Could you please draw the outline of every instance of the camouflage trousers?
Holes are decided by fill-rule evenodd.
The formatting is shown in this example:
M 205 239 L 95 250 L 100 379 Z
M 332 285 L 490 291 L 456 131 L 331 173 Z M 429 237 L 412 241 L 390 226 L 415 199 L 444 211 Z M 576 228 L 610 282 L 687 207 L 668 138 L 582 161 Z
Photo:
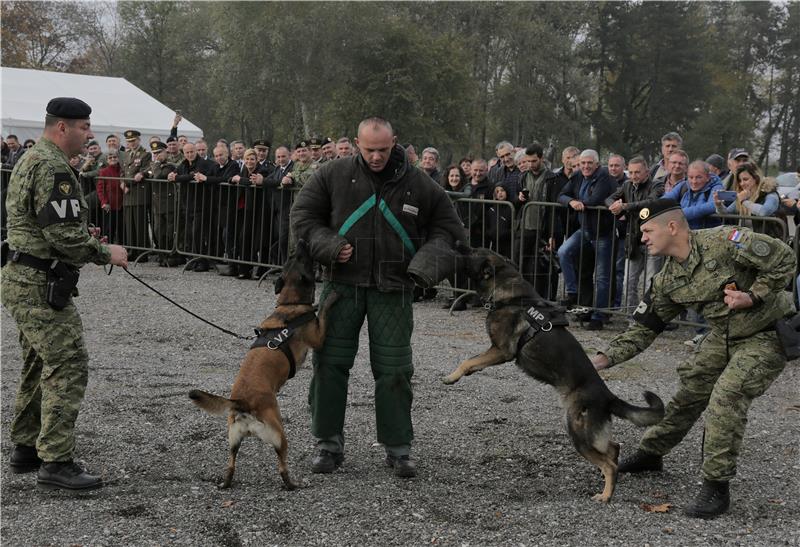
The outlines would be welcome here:
M 83 329 L 80 317 L 72 302 L 61 311 L 54 310 L 45 301 L 45 285 L 20 283 L 3 276 L 2 303 L 13 317 L 19 329 L 19 340 L 22 351 L 23 365 L 21 379 L 16 398 L 10 437 L 13 443 L 36 447 L 39 457 L 46 462 L 72 460 L 75 441 L 74 428 L 88 379 L 88 356 L 83 339 Z
M 640 444 L 641 449 L 650 453 L 664 455 L 681 441 L 706 409 L 704 453 L 702 471 L 704 479 L 729 482 L 736 474 L 736 462 L 743 438 L 749 408 L 753 400 L 764 393 L 785 367 L 786 362 L 775 331 L 763 332 L 744 339 L 729 341 L 727 349 L 724 336 L 712 331 L 691 358 L 678 367 L 679 385 L 677 392 L 667 406 L 663 420 L 646 431 Z
M 313 354 L 313 373 L 309 394 L 313 435 L 322 441 L 331 441 L 331 446 L 323 446 L 336 452 L 343 449 L 343 430 L 350 372 L 359 346 L 359 335 L 366 316 L 368 323 L 370 362 L 375 384 L 375 409 L 378 441 L 388 447 L 395 447 L 393 456 L 408 452 L 413 436 L 411 413 L 413 395 L 411 383 L 413 368 L 410 340 L 413 328 L 412 291 L 381 292 L 376 289 L 329 282 L 324 285 L 320 301 L 334 288 L 340 296 L 328 318 L 326 337 L 323 347 Z

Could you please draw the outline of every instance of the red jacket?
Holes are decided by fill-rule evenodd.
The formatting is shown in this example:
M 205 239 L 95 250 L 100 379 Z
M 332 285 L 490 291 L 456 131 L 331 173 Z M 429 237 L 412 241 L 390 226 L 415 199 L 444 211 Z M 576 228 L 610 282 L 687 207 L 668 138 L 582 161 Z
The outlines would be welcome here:
M 96 186 L 98 196 L 101 206 L 109 204 L 112 211 L 118 211 L 122 209 L 123 195 L 123 191 L 120 187 L 121 180 L 115 179 L 105 179 L 102 177 L 122 177 L 122 167 L 118 164 L 116 165 L 108 165 L 99 171 Z

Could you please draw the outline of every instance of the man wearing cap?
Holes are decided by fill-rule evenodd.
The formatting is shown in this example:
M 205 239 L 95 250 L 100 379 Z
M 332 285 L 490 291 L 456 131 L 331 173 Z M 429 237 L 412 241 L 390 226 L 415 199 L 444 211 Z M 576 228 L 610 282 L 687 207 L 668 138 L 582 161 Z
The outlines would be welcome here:
M 168 145 L 161 142 L 152 142 L 150 146 L 153 158 L 145 174 L 151 188 L 152 194 L 151 199 L 153 216 L 152 225 L 156 249 L 163 251 L 171 250 L 173 246 L 173 236 L 175 232 L 177 187 L 171 174 L 176 172 L 176 166 L 169 161 Z M 184 263 L 184 259 L 177 255 L 168 256 L 164 254 L 158 254 L 159 266 L 176 266 Z M 182 223 L 179 223 L 180 227 L 178 238 L 182 240 L 183 230 Z M 177 139 L 173 143 L 177 146 Z
M 44 135 L 19 161 L 12 172 L 7 200 L 9 263 L 3 267 L 2 302 L 18 325 L 24 363 L 15 404 L 10 437 L 15 446 L 10 458 L 11 470 L 16 473 L 38 472 L 38 482 L 45 487 L 79 490 L 100 487 L 101 478 L 89 474 L 73 461 L 75 440 L 74 427 L 88 380 L 88 355 L 84 344 L 81 319 L 72 301 L 80 267 L 89 262 L 128 266 L 126 249 L 118 245 L 106 245 L 90 235 L 87 225 L 87 207 L 78 180 L 68 162 L 68 158 L 79 153 L 85 142 L 93 137 L 90 127 L 91 108 L 83 101 L 73 98 L 55 98 L 47 104 Z
M 265 177 L 270 175 L 275 170 L 275 164 L 269 159 L 269 155 L 271 147 L 271 141 L 262 138 L 256 140 L 251 144 L 256 153 L 258 164 L 258 171 L 264 175 Z
M 650 255 L 666 257 L 662 269 L 653 279 L 650 289 L 634 313 L 635 325 L 613 339 L 606 350 L 592 358 L 595 369 L 600 370 L 626 361 L 645 350 L 664 329 L 667 323 L 685 309 L 692 308 L 706 319 L 711 331 L 687 361 L 678 367 L 678 389 L 667 407 L 663 420 L 646 431 L 637 450 L 619 464 L 618 473 L 633 473 L 663 470 L 663 458 L 681 441 L 704 411 L 706 416 L 703 451 L 703 486 L 695 500 L 685 510 L 690 517 L 711 518 L 727 511 L 730 502 L 728 483 L 736 475 L 736 462 L 744 435 L 748 409 L 755 398 L 763 394 L 784 368 L 785 358 L 775 330 L 775 322 L 793 312 L 792 294 L 784 290 L 793 276 L 795 261 L 793 250 L 781 241 L 745 228 L 730 226 L 692 231 L 679 205 L 674 200 L 660 199 L 640 209 L 642 239 Z
M 312 161 L 311 156 L 309 140 L 304 139 L 297 143 L 295 150 L 297 161 L 294 162 L 293 170 L 285 175 L 280 183 L 285 186 L 289 185 L 294 188 L 302 188 L 316 170 L 319 165 Z
M 734 148 L 729 151 L 727 161 L 728 173 L 723 177 L 720 178 L 724 189 L 729 191 L 734 189 L 733 187 L 736 169 L 742 164 L 750 160 L 749 154 L 747 151 L 741 148 Z
M 124 240 L 126 245 L 136 249 L 131 252 L 131 259 L 135 258 L 143 250 L 150 247 L 148 240 L 148 207 L 150 198 L 147 184 L 144 181 L 144 173 L 148 171 L 151 160 L 151 153 L 142 146 L 140 141 L 141 133 L 136 130 L 125 130 L 124 135 L 126 142 L 126 151 L 124 161 L 122 165 L 124 179 L 121 184 L 124 192 L 123 203 L 125 234 Z
M 309 147 L 310 151 L 311 161 L 318 164 L 322 156 L 322 139 L 319 137 L 312 137 L 309 141 Z
M 342 464 L 344 457 L 344 423 L 350 372 L 359 346 L 359 335 L 366 317 L 368 323 L 370 362 L 375 382 L 375 410 L 378 441 L 384 446 L 387 462 L 397 476 L 408 478 L 416 475 L 415 463 L 410 457 L 413 430 L 411 418 L 413 361 L 411 352 L 413 283 L 407 271 L 413 256 L 428 256 L 431 249 L 451 245 L 465 236 L 462 224 L 447 194 L 418 169 L 409 165 L 404 150 L 397 145 L 391 124 L 382 118 L 368 118 L 360 123 L 356 143 L 361 153 L 357 156 L 328 163 L 318 169 L 297 196 L 291 215 L 293 239 L 303 239 L 309 244 L 312 255 L 325 269 L 321 303 L 335 291 L 339 297 L 330 314 L 324 345 L 313 356 L 314 375 L 311 382 L 309 399 L 312 417 L 312 431 L 317 440 L 317 452 L 311 465 L 314 473 L 331 473 Z
M 705 161 L 709 166 L 711 172 L 715 174 L 722 180 L 726 177 L 728 173 L 726 160 L 720 155 L 715 153 L 707 157 Z
M 183 154 L 177 137 L 171 136 L 166 139 L 166 162 L 176 167 L 183 161 Z
M 331 137 L 324 137 L 322 147 L 322 156 L 319 163 L 324 163 L 328 161 L 333 160 L 336 156 L 336 147 L 335 143 Z

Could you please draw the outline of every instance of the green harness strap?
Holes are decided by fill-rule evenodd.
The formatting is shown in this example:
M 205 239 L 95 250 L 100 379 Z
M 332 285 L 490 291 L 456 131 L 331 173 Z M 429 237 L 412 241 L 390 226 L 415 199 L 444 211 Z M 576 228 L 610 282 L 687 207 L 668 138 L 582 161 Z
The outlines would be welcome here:
M 408 234 L 398 219 L 389 208 L 385 201 L 381 198 L 378 208 L 388 223 L 401 239 L 405 248 L 410 252 L 412 256 L 417 252 Z M 344 236 L 356 222 L 366 215 L 368 211 L 374 207 L 376 203 L 376 196 L 374 193 L 358 207 L 344 222 L 338 232 L 339 236 Z

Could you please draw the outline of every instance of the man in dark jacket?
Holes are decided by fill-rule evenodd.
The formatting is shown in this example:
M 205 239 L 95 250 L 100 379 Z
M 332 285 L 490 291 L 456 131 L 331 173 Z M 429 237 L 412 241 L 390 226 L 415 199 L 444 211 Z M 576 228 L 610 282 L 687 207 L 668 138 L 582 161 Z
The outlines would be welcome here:
M 606 168 L 600 166 L 599 156 L 595 150 L 587 149 L 580 154 L 581 177 L 573 178 L 564 188 L 558 199 L 560 203 L 567 205 L 578 214 L 581 228 L 571 235 L 558 250 L 559 261 L 563 272 L 567 299 L 571 303 L 577 303 L 578 277 L 578 265 L 581 249 L 585 246 L 592 246 L 596 255 L 595 270 L 596 299 L 595 308 L 609 307 L 610 282 L 612 255 L 613 217 L 608 212 L 586 207 L 602 206 L 607 198 L 616 190 L 616 182 L 610 177 Z M 594 311 L 589 322 L 588 330 L 602 330 L 605 314 L 598 311 Z
M 520 212 L 521 248 L 520 262 L 523 275 L 536 289 L 541 296 L 548 299 L 555 299 L 558 282 L 558 270 L 551 258 L 552 249 L 549 242 L 562 232 L 562 227 L 556 224 L 557 200 L 559 194 L 563 187 L 557 184 L 556 175 L 545 166 L 543 155 L 543 146 L 535 142 L 526 148 L 524 160 L 530 168 L 522 175 L 520 192 L 514 197 L 523 207 Z M 552 203 L 554 206 L 532 205 L 525 205 L 528 201 Z
M 375 385 L 377 440 L 385 446 L 387 462 L 399 477 L 414 477 L 417 469 L 410 455 L 413 433 L 411 417 L 413 363 L 410 340 L 413 326 L 412 303 L 413 282 L 406 272 L 412 257 L 427 245 L 451 245 L 465 236 L 462 225 L 446 192 L 420 170 L 408 164 L 403 148 L 398 146 L 390 123 L 380 118 L 370 118 L 359 123 L 357 143 L 359 155 L 323 164 L 312 176 L 297 196 L 291 215 L 292 237 L 308 241 L 314 259 L 323 265 L 325 282 L 320 299 L 321 304 L 335 291 L 339 299 L 330 313 L 324 346 L 313 357 L 314 375 L 311 382 L 309 399 L 312 416 L 312 433 L 319 441 L 311 469 L 316 473 L 332 473 L 343 461 L 344 439 L 343 430 L 349 376 L 358 348 L 359 334 L 366 315 L 369 325 L 370 359 Z
M 182 147 L 183 159 L 178 165 L 176 171 L 167 175 L 169 181 L 179 183 L 179 234 L 186 234 L 178 240 L 178 250 L 199 254 L 209 254 L 208 246 L 212 216 L 212 194 L 210 186 L 195 181 L 195 172 L 208 176 L 214 164 L 200 157 L 197 153 L 195 144 L 188 142 Z M 195 261 L 185 268 L 190 271 L 208 271 L 209 265 L 205 257 Z
M 663 181 L 657 183 L 651 179 L 646 161 L 642 156 L 635 156 L 628 164 L 629 178 L 605 201 L 610 211 L 619 219 L 625 219 L 626 230 L 625 245 L 625 255 L 627 259 L 627 274 L 625 284 L 625 299 L 622 304 L 629 307 L 637 305 L 640 301 L 638 288 L 640 276 L 645 273 L 644 294 L 652 278 L 660 269 L 663 258 L 659 256 L 648 256 L 641 240 L 639 211 L 648 203 L 662 196 L 664 192 Z
M 237 162 L 229 158 L 228 148 L 222 144 L 218 144 L 213 151 L 215 162 L 207 175 L 198 171 L 194 175 L 194 180 L 202 184 L 208 185 L 211 196 L 212 218 L 210 222 L 209 254 L 222 258 L 226 249 L 221 235 L 226 224 L 227 202 L 227 196 L 230 191 L 229 184 L 233 176 L 239 174 L 239 167 Z M 233 269 L 230 265 L 218 266 L 219 275 L 233 275 Z M 227 185 L 220 188 L 220 184 Z

